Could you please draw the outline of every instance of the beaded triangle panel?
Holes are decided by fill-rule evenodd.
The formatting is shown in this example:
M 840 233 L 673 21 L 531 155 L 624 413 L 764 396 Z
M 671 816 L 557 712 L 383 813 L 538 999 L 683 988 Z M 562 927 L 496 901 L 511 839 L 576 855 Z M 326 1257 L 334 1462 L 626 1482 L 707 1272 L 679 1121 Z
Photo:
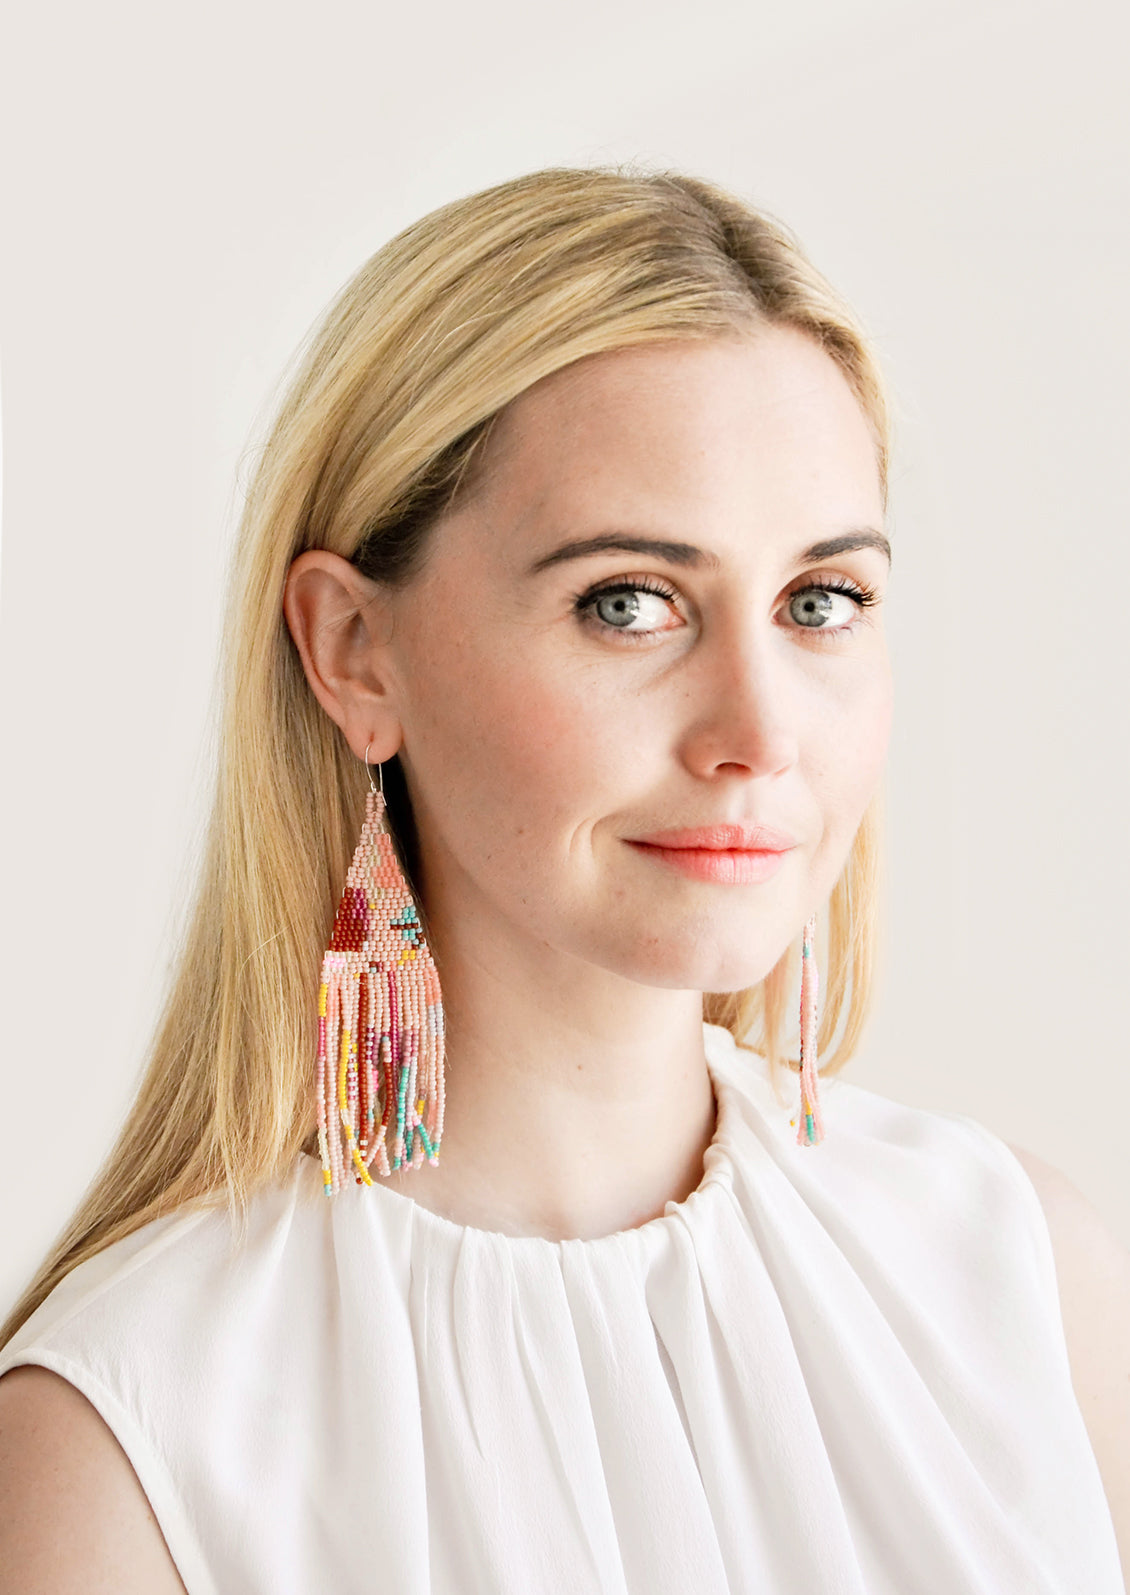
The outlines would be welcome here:
M 370 791 L 366 797 L 366 817 L 335 917 L 331 943 L 324 956 L 320 983 L 317 1073 L 318 1132 L 325 1194 L 334 1195 L 351 1175 L 356 1183 L 371 1185 L 370 1165 L 382 1176 L 402 1167 L 438 1162 L 444 1111 L 444 1018 L 438 977 L 411 892 L 383 822 L 385 807 L 383 795 Z

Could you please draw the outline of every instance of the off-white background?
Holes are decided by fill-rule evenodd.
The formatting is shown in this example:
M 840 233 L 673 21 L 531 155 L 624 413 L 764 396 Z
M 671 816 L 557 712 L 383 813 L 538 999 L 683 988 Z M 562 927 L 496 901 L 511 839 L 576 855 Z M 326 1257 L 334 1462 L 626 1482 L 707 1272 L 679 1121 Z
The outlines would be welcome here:
M 1125 6 L 1118 0 L 789 1 L 574 0 L 567 9 L 504 0 L 413 7 L 202 0 L 191 7 L 71 3 L 9 17 L 0 98 L 4 235 L 0 319 L 5 464 L 0 808 L 4 893 L 0 1306 L 12 1297 L 92 1176 L 130 1100 L 189 882 L 209 758 L 207 720 L 226 554 L 249 446 L 294 347 L 341 282 L 392 232 L 446 199 L 543 164 L 642 160 L 716 178 L 784 217 L 872 328 L 899 398 L 890 630 L 898 688 L 889 777 L 890 923 L 881 1007 L 851 1077 L 905 1101 L 968 1113 L 1063 1168 L 1129 1240 L 1126 801 L 1128 231 Z

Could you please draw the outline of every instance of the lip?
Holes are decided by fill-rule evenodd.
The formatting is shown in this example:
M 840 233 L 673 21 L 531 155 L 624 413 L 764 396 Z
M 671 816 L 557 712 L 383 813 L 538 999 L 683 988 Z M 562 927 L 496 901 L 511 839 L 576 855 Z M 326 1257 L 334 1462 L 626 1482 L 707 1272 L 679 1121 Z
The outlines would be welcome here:
M 721 824 L 700 828 L 663 831 L 628 840 L 640 845 L 671 851 L 687 850 L 735 853 L 784 853 L 796 846 L 796 839 L 771 827 L 736 824 Z
M 639 854 L 686 877 L 728 885 L 756 884 L 767 880 L 781 868 L 787 855 L 786 851 L 679 847 L 662 847 L 631 840 L 629 844 Z
M 796 844 L 795 839 L 770 827 L 733 824 L 661 832 L 642 838 L 626 838 L 630 845 L 644 856 L 691 878 L 732 885 L 759 883 L 768 879 L 782 866 L 785 856 Z

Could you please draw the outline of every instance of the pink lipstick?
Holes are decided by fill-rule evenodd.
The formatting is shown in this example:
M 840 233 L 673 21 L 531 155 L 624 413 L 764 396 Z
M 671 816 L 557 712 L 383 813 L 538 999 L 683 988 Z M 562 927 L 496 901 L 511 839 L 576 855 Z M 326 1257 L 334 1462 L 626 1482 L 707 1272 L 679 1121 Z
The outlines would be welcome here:
M 689 877 L 725 884 L 751 884 L 768 880 L 781 866 L 786 853 L 796 845 L 795 838 L 766 826 L 723 824 L 707 827 L 659 832 L 642 838 L 625 838 L 638 852 Z

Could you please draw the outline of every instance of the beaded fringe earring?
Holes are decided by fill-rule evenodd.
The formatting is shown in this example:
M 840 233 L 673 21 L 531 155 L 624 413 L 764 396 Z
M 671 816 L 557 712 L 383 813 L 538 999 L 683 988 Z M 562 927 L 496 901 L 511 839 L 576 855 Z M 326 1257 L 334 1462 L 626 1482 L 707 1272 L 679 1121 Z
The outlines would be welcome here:
M 818 976 L 814 950 L 816 927 L 816 915 L 812 914 L 803 931 L 800 1010 L 800 1104 L 797 1144 L 817 1144 L 824 1139 L 824 1131 L 819 1102 L 817 1067 L 817 1010 Z
M 324 956 L 318 1002 L 317 1121 L 325 1194 L 334 1195 L 352 1172 L 356 1184 L 373 1185 L 369 1169 L 375 1158 L 381 1176 L 403 1166 L 437 1165 L 444 1119 L 444 1017 L 437 971 L 386 824 L 382 773 L 379 790 L 373 783 L 367 745 L 365 759 L 370 784 L 363 827 L 337 910 L 331 942 Z

